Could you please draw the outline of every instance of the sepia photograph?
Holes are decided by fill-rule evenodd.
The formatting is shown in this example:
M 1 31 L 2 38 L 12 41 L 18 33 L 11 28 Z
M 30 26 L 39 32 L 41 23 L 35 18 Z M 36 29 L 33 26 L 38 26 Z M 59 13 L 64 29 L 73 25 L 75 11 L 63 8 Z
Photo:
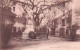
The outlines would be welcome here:
M 0 50 L 79 50 L 80 48 L 80 0 L 0 0 Z

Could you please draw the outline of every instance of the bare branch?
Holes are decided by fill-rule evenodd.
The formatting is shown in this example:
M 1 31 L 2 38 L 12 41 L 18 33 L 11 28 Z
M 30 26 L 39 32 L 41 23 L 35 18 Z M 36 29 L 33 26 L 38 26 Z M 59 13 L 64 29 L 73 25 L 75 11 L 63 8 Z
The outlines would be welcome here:
M 32 5 L 32 11 L 34 9 L 35 5 L 34 4 L 34 0 L 32 1 L 33 0 L 29 0 Z
M 31 4 L 23 2 L 17 1 L 14 3 L 18 4 L 16 3 L 20 3 L 24 5 L 33 6 Z
M 36 6 L 38 6 L 38 5 L 43 2 L 45 1 L 41 1 L 37 3 Z

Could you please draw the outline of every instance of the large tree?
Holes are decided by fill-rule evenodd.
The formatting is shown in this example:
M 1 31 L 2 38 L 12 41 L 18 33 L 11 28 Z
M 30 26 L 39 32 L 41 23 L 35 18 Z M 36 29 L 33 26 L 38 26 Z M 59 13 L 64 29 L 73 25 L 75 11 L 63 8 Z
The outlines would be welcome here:
M 41 22 L 46 16 L 45 17 L 46 13 L 45 13 L 47 10 L 52 11 L 54 11 L 50 9 L 53 7 L 56 7 L 62 10 L 63 8 L 64 6 L 65 8 L 65 3 L 69 2 L 70 0 L 63 1 L 61 0 L 62 1 L 50 0 L 52 2 L 48 2 L 48 0 L 23 0 L 25 1 L 17 0 L 13 0 L 14 5 L 17 4 L 21 5 L 26 14 L 28 14 L 32 16 L 34 23 L 35 26 L 39 26 Z M 55 1 L 55 2 L 54 3 L 54 1 Z M 63 12 L 64 12 L 64 11 L 63 10 Z M 41 16 L 42 15 L 44 16 Z

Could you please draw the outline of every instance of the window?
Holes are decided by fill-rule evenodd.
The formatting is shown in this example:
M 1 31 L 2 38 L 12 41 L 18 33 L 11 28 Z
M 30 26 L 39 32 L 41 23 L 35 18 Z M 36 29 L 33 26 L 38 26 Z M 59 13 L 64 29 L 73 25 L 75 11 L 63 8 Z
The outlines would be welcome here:
M 62 19 L 62 26 L 65 26 L 65 19 Z

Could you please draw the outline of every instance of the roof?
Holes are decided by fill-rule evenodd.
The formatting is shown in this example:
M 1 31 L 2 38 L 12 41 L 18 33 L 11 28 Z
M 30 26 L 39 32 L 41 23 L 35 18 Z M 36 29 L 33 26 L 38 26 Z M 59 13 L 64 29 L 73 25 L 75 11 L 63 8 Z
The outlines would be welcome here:
M 16 17 L 15 20 L 16 21 L 20 23 L 25 23 L 25 18 L 23 17 Z

